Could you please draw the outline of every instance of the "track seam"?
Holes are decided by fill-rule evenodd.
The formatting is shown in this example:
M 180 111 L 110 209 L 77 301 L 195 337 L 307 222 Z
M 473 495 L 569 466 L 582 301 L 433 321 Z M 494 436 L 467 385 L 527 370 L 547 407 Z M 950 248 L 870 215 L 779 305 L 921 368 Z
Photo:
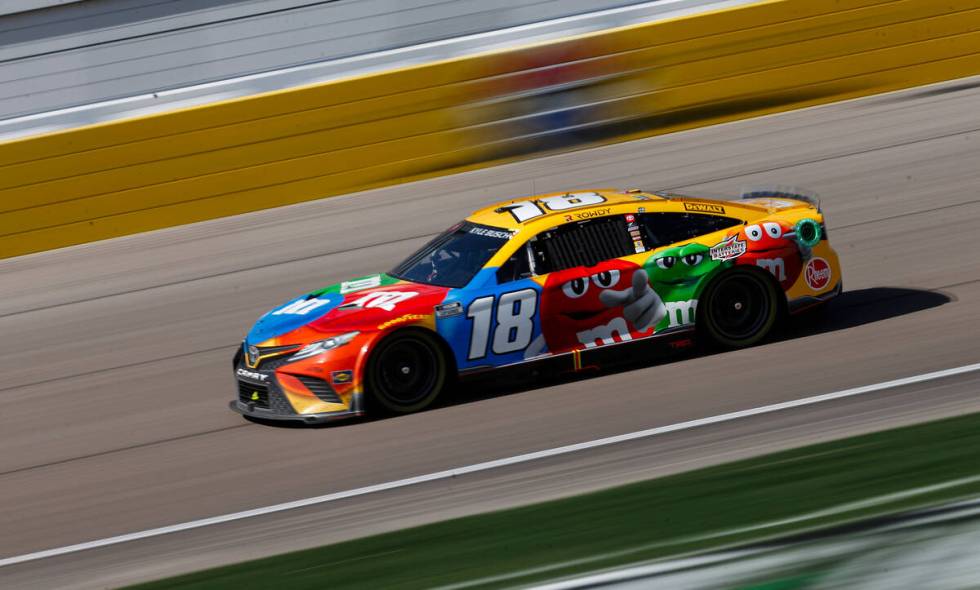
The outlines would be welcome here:
M 434 236 L 434 234 L 417 235 L 386 242 L 374 243 L 342 250 L 321 253 L 263 264 L 252 267 L 243 268 L 175 281 L 108 294 L 18 311 L 0 315 L 0 319 L 39 311 L 43 311 L 71 305 L 150 291 L 156 289 L 192 283 L 205 280 L 287 264 L 312 260 L 323 257 L 347 254 L 356 251 L 404 242 Z
M 689 184 L 704 184 L 730 180 L 745 176 L 777 171 L 782 169 L 828 162 L 838 159 L 864 155 L 879 151 L 883 151 L 898 148 L 939 140 L 952 138 L 957 136 L 980 132 L 980 126 L 968 129 L 960 129 L 942 134 L 884 145 L 877 146 L 831 155 L 824 156 L 813 159 L 783 164 L 776 166 L 745 171 L 698 181 Z M 673 187 L 666 190 L 678 190 L 684 187 Z
M 81 377 L 96 375 L 102 373 L 139 366 L 148 365 L 158 362 L 224 350 L 231 350 L 237 347 L 240 343 L 233 343 L 226 345 L 213 347 L 166 357 L 159 357 L 154 359 L 115 366 L 79 373 L 46 379 L 44 380 L 0 388 L 0 393 L 7 391 Z M 901 293 L 866 301 L 856 302 L 842 307 L 846 309 L 870 305 L 897 300 L 914 295 L 910 293 Z M 980 278 L 935 287 L 921 288 L 922 291 L 943 295 L 944 290 L 955 288 L 980 282 Z
M 26 472 L 43 468 L 65 464 L 80 460 L 95 458 L 132 450 L 173 442 L 194 438 L 211 434 L 253 426 L 251 423 L 242 423 L 237 425 L 183 435 L 166 439 L 136 444 L 121 448 L 104 451 L 36 465 L 18 468 L 8 471 L 0 472 L 0 477 Z
M 272 262 L 265 264 L 148 286 L 119 292 L 17 311 L 0 315 L 0 319 L 38 311 L 42 311 L 82 303 L 148 291 L 155 289 L 179 285 L 287 264 L 311 260 L 322 257 L 340 255 L 359 250 L 391 245 L 413 240 L 432 237 L 436 232 L 402 238 L 386 242 L 374 243 L 343 250 L 327 252 Z M 934 136 L 886 145 L 873 147 L 814 159 L 789 163 L 773 167 L 752 170 L 730 175 L 697 180 L 684 186 L 712 183 L 744 176 L 777 171 L 783 169 L 814 164 L 896 148 L 973 133 L 980 132 L 980 128 L 972 128 Z M 837 229 L 846 229 L 879 222 L 952 208 L 980 203 L 980 199 L 966 202 L 893 216 L 837 227 Z M 684 187 L 673 187 L 665 190 L 678 190 Z
M 885 221 L 890 221 L 912 216 L 946 210 L 964 206 L 974 205 L 980 203 L 980 199 L 943 206 L 890 216 L 858 223 L 836 226 L 834 227 L 834 231 L 848 229 Z
M 512 456 L 357 488 L 251 509 L 89 541 L 22 554 L 0 559 L 0 567 L 8 566 L 180 532 L 208 527 L 337 501 L 437 481 L 452 480 L 461 476 L 489 471 L 504 467 L 590 450 L 653 437 L 812 405 L 971 373 L 980 372 L 980 362 L 873 384 L 707 417 Z
M 248 423 L 235 426 L 211 430 L 169 439 L 163 439 L 105 451 L 88 455 L 84 455 L 42 464 L 34 465 L 0 473 L 0 477 L 11 474 L 88 459 L 115 453 L 119 453 L 140 448 L 177 441 L 195 436 L 210 434 L 249 425 Z M 231 349 L 233 345 L 216 347 L 169 357 L 165 357 L 82 373 L 48 379 L 43 381 L 3 388 L 0 392 L 12 390 L 25 387 L 111 372 L 117 370 L 146 365 L 194 355 Z M 893 295 L 872 300 L 857 302 L 844 307 L 852 308 L 878 304 L 902 299 L 913 295 L 910 293 Z M 927 289 L 928 292 L 939 293 L 943 290 L 980 282 L 980 278 L 969 281 Z
M 0 387 L 0 393 L 17 389 L 52 383 L 63 380 L 96 375 L 106 372 L 152 364 L 158 362 L 168 361 L 207 353 L 233 349 L 237 345 L 227 345 L 208 348 L 164 357 L 158 357 L 148 360 L 134 362 L 116 366 L 108 367 L 62 376 L 27 383 L 4 387 Z

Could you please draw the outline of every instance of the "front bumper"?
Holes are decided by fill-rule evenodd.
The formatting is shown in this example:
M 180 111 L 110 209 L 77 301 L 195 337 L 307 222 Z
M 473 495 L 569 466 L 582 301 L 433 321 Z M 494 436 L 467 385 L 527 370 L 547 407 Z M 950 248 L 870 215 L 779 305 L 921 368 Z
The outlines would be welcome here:
M 262 420 L 300 422 L 308 424 L 320 424 L 363 416 L 363 411 L 351 410 L 340 412 L 333 412 L 317 414 L 283 414 L 270 409 L 258 407 L 253 404 L 248 404 L 236 399 L 229 402 L 229 408 L 234 411 L 245 416 Z
M 317 424 L 352 418 L 363 415 L 363 405 L 360 393 L 352 378 L 344 382 L 329 379 L 331 366 L 323 367 L 323 358 L 314 357 L 296 362 L 289 362 L 291 351 L 285 347 L 281 355 L 268 355 L 253 365 L 246 364 L 243 352 L 240 348 L 233 361 L 238 397 L 229 402 L 229 409 L 245 416 L 261 420 L 278 421 L 290 421 L 309 424 Z M 342 373 L 353 376 L 353 371 L 336 371 Z M 288 366 L 288 371 L 281 370 Z

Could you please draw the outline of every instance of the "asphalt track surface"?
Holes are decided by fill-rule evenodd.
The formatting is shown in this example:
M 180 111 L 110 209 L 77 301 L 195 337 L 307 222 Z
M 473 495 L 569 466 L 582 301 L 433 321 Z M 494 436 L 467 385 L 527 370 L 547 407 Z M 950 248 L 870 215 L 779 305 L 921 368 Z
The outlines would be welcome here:
M 0 441 L 0 558 L 395 480 L 525 453 L 979 362 L 980 323 L 980 80 L 968 80 L 547 158 L 30 256 L 0 261 Z M 842 257 L 846 291 L 821 323 L 794 326 L 783 340 L 744 351 L 692 357 L 516 391 L 480 391 L 423 414 L 316 428 L 288 428 L 249 423 L 225 408 L 234 393 L 230 358 L 248 325 L 265 310 L 305 290 L 391 267 L 425 239 L 481 205 L 513 196 L 591 186 L 636 186 L 721 196 L 758 183 L 797 184 L 821 193 L 831 240 Z M 466 514 L 581 492 L 816 441 L 980 410 L 980 372 L 719 424 L 287 512 L 0 568 L 0 588 L 113 586 Z

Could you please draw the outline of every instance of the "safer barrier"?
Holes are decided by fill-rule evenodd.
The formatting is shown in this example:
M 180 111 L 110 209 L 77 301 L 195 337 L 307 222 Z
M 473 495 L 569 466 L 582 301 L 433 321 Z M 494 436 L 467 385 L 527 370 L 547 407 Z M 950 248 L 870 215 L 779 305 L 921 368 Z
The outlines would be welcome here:
M 432 64 L 0 144 L 0 256 L 10 256 L 308 200 L 482 166 L 537 153 L 626 140 L 980 73 L 980 0 L 840 0 L 833 2 L 775 0 L 733 9 L 643 25 L 531 47 Z

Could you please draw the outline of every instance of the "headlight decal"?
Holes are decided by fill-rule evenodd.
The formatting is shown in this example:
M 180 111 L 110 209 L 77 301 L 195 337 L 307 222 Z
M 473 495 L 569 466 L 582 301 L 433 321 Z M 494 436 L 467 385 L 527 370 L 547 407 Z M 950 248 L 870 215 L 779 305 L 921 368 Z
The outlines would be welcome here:
M 354 331 L 335 336 L 333 336 L 322 340 L 311 343 L 301 349 L 288 360 L 295 361 L 305 359 L 339 347 L 348 343 L 356 337 L 360 332 L 358 331 Z

